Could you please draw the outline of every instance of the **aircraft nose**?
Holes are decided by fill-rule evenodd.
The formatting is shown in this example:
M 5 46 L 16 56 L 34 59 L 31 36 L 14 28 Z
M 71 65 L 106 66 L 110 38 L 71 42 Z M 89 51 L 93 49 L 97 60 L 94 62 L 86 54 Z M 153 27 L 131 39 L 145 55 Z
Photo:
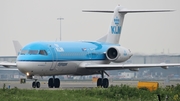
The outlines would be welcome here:
M 21 72 L 25 74 L 26 72 L 26 68 L 25 64 L 24 64 L 20 62 L 15 62 L 17 63 L 17 67 Z
M 36 71 L 35 67 L 36 66 L 29 62 L 25 62 L 21 61 L 23 62 L 19 61 L 17 63 L 17 66 L 19 70 L 20 71 L 25 74 L 27 73 L 31 73 L 32 74 L 35 69 Z

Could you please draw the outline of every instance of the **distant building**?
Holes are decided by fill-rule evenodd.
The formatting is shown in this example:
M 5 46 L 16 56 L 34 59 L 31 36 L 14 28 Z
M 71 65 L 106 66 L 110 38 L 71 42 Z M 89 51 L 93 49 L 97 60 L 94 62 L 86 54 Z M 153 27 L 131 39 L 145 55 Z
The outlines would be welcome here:
M 131 79 L 135 77 L 135 73 L 131 72 L 120 72 L 118 73 L 119 79 Z

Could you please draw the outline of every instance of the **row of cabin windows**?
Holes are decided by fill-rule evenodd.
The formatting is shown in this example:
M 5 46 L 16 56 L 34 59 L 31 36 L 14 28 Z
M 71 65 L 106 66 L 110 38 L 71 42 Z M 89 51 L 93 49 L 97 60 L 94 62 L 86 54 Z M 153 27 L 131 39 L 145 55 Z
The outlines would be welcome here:
M 30 55 L 38 55 L 36 54 L 44 55 L 48 55 L 46 51 L 44 50 L 22 50 L 20 54 L 21 55 L 29 54 Z
M 95 53 L 88 53 L 84 52 L 82 53 L 60 53 L 60 56 L 78 56 L 91 55 L 92 56 L 100 55 L 104 54 L 99 52 Z
M 46 51 L 44 50 L 22 50 L 20 54 L 23 55 L 27 54 L 32 55 L 38 55 L 36 54 L 44 55 L 48 55 Z M 95 53 L 88 53 L 88 54 L 84 52 L 82 53 L 60 53 L 61 56 L 78 56 L 89 55 L 93 55 L 91 56 L 95 55 L 99 55 L 104 53 L 99 52 Z

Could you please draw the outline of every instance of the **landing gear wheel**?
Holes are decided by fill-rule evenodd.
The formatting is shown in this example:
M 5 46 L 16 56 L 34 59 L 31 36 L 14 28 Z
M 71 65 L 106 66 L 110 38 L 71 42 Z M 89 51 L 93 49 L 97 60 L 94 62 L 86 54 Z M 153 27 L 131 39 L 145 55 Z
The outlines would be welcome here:
M 54 85 L 55 88 L 59 88 L 60 86 L 60 80 L 57 78 L 55 78 Z
M 32 87 L 35 88 L 36 88 L 36 82 L 32 82 Z
M 38 87 L 36 88 L 40 88 L 40 82 L 38 82 L 34 81 L 33 83 L 32 81 L 32 87 L 34 88 Z
M 106 78 L 104 78 L 103 81 L 102 85 L 104 88 L 108 88 L 109 84 L 109 80 Z
M 49 88 L 53 88 L 53 78 L 50 78 L 48 81 L 48 86 Z
M 97 83 L 97 87 L 101 87 L 102 85 L 102 78 L 98 78 Z
M 104 72 L 108 77 L 109 75 L 103 70 L 98 72 L 101 74 L 101 78 L 98 78 L 97 83 L 98 88 L 100 86 L 104 88 L 108 88 L 109 84 L 109 80 L 106 78 L 104 78 Z
M 40 82 L 36 82 L 36 87 L 39 88 L 40 88 Z
M 50 88 L 54 88 L 52 87 L 56 88 L 59 88 L 60 86 L 60 82 L 59 78 L 55 78 L 55 77 L 54 75 L 52 79 L 51 77 L 48 81 L 48 87 Z

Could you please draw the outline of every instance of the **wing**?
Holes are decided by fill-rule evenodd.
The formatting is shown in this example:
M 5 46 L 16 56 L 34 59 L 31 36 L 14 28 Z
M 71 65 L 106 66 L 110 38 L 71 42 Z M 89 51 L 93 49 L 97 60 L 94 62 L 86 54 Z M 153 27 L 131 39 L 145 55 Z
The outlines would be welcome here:
M 166 69 L 170 66 L 180 66 L 180 64 L 168 64 L 163 63 L 159 64 L 85 64 L 80 66 L 83 67 L 87 69 L 91 69 L 102 70 L 115 70 L 124 69 L 128 69 L 136 71 L 136 69 L 141 68 L 147 68 L 160 67 Z
M 18 68 L 0 68 L 0 72 L 2 70 L 8 70 L 9 71 L 14 70 L 18 70 Z
M 17 64 L 16 63 L 4 62 L 0 62 L 0 66 L 3 66 L 7 68 L 13 67 L 17 67 Z

